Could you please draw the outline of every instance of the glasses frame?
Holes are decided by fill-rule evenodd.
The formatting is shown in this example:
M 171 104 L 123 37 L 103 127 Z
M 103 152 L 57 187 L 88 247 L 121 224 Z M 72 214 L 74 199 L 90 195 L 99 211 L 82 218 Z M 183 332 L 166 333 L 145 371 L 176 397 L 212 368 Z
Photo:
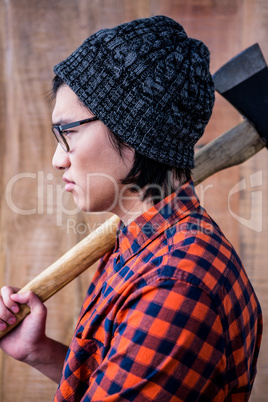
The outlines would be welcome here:
M 82 125 L 88 123 L 98 120 L 99 120 L 98 117 L 94 116 L 94 117 L 81 120 L 67 124 L 63 125 L 52 125 L 51 129 L 57 141 L 65 152 L 69 152 L 70 148 L 68 143 L 64 135 L 64 131 L 68 129 Z

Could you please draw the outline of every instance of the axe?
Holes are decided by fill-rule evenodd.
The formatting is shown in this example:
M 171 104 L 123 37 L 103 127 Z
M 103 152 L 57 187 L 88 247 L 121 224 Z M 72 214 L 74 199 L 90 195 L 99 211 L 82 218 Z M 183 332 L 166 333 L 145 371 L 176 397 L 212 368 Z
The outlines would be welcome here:
M 193 170 L 192 175 L 195 186 L 216 172 L 243 162 L 251 157 L 266 145 L 268 137 L 268 120 L 267 116 L 268 98 L 268 69 L 259 47 L 256 43 L 231 60 L 215 73 L 213 77 L 216 89 L 220 93 L 227 99 L 248 119 L 208 144 L 196 152 L 195 157 L 196 166 Z M 44 302 L 63 287 L 83 272 L 100 258 L 114 247 L 119 220 L 118 216 L 113 216 L 81 241 L 55 262 L 20 290 L 19 292 L 32 291 Z M 23 320 L 30 311 L 27 305 L 22 305 L 15 324 L 8 326 L 5 330 L 0 332 L 0 339 Z
M 233 105 L 246 119 L 241 123 L 203 147 L 195 154 L 195 168 L 193 171 L 193 179 L 196 185 L 206 178 L 221 170 L 244 162 L 267 145 L 268 141 L 268 70 L 267 65 L 260 48 L 258 44 L 254 44 L 236 56 L 219 69 L 213 76 L 215 89 Z

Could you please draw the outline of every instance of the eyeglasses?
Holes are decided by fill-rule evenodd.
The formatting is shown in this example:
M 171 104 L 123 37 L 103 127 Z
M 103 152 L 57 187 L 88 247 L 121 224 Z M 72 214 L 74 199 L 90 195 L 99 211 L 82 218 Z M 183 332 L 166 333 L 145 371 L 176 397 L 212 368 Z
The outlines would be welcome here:
M 65 152 L 69 152 L 70 148 L 66 137 L 65 131 L 71 128 L 85 124 L 97 120 L 99 120 L 98 117 L 93 117 L 91 118 L 90 118 L 74 122 L 69 124 L 63 125 L 53 125 L 52 127 L 52 131 L 56 138 L 56 139 L 61 146 Z

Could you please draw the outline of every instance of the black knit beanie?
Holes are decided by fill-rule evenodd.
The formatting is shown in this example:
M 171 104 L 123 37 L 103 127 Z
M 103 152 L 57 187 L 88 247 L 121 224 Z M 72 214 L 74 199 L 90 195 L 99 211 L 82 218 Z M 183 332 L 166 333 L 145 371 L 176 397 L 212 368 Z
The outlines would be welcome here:
M 126 23 L 111 29 L 103 29 L 91 36 L 65 60 L 54 67 L 54 71 L 76 94 L 85 105 L 117 136 L 141 154 L 160 162 L 173 166 L 190 169 L 194 167 L 194 145 L 202 135 L 211 115 L 214 102 L 214 87 L 209 68 L 209 51 L 203 43 L 197 40 L 188 38 L 182 26 L 170 18 L 163 16 L 157 16 Z

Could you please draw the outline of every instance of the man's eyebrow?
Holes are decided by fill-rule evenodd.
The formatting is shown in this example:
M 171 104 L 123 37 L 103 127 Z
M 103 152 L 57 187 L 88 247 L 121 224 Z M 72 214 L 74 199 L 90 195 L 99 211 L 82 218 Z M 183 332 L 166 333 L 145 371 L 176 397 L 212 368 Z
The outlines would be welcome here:
M 69 124 L 73 122 L 73 120 L 69 119 L 63 119 L 56 122 L 52 122 L 52 126 L 57 126 Z

